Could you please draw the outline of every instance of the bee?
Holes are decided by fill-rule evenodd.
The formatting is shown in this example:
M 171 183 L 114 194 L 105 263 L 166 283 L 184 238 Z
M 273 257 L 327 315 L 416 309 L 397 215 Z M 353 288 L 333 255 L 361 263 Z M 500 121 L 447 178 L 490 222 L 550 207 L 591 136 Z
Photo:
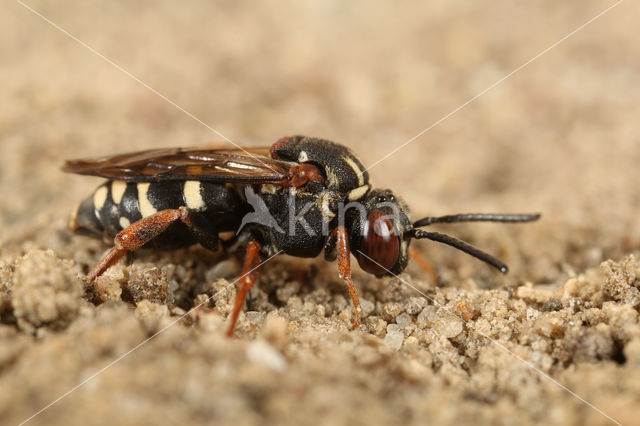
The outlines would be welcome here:
M 337 261 L 339 275 L 344 281 L 353 303 L 355 314 L 353 328 L 357 328 L 361 320 L 361 309 L 357 291 L 351 276 L 351 253 L 363 270 L 378 277 L 400 274 L 408 265 L 410 243 L 415 239 L 427 239 L 450 245 L 506 273 L 508 267 L 496 258 L 464 242 L 447 235 L 420 229 L 431 224 L 476 221 L 509 222 L 513 223 L 536 221 L 540 214 L 460 214 L 437 217 L 427 217 L 411 222 L 407 205 L 390 190 L 371 188 L 367 170 L 359 159 L 345 146 L 326 140 L 303 136 L 281 138 L 272 147 L 228 149 L 202 147 L 191 148 L 155 149 L 93 159 L 67 160 L 63 171 L 108 179 L 80 204 L 72 217 L 71 228 L 77 233 L 114 239 L 114 245 L 88 273 L 87 280 L 91 282 L 120 260 L 126 253 L 141 248 L 174 249 L 198 243 L 211 251 L 244 252 L 242 276 L 236 297 L 227 334 L 231 337 L 248 292 L 257 281 L 256 268 L 262 259 L 281 253 L 299 257 L 316 257 L 323 252 L 326 260 Z

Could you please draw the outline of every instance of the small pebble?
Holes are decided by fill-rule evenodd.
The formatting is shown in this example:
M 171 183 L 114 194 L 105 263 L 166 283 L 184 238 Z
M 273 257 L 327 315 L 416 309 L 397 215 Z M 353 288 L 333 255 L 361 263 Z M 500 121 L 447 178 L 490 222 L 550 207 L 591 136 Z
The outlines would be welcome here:
M 374 310 L 376 305 L 372 302 L 366 299 L 361 299 L 362 317 L 365 318 L 369 316 Z
M 422 297 L 410 297 L 408 301 L 405 305 L 405 312 L 411 315 L 416 315 L 420 313 L 427 303 L 426 299 Z
M 387 333 L 384 339 L 384 343 L 391 349 L 397 351 L 401 348 L 404 339 L 404 335 L 398 328 L 397 324 L 389 324 L 387 327 Z
M 526 311 L 526 319 L 529 320 L 534 320 L 539 317 L 540 312 L 533 308 L 529 307 L 528 307 Z
M 245 318 L 250 324 L 254 326 L 258 326 L 262 324 L 264 320 L 265 316 L 264 312 L 251 311 L 247 311 L 246 313 L 245 311 Z
M 463 324 L 461 320 L 448 314 L 440 318 L 436 323 L 436 331 L 441 335 L 445 337 L 450 338 L 455 337 L 463 331 Z
M 262 365 L 276 372 L 282 372 L 286 370 L 287 362 L 280 352 L 263 340 L 258 340 L 251 342 L 247 348 L 247 358 L 254 363 Z
M 287 303 L 290 298 L 299 292 L 300 288 L 300 283 L 297 281 L 291 281 L 276 290 L 276 296 L 278 300 L 283 303 Z
M 383 305 L 382 312 L 382 316 L 385 321 L 389 322 L 394 321 L 397 316 L 403 311 L 403 306 L 398 303 L 387 303 Z
M 400 328 L 404 328 L 413 323 L 412 318 L 409 314 L 405 313 L 402 313 L 396 317 L 396 323 Z

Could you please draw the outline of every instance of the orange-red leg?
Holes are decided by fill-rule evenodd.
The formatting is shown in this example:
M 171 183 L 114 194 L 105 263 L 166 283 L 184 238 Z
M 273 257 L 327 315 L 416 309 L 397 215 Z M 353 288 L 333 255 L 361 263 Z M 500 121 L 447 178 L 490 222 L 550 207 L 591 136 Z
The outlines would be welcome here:
M 136 250 L 163 232 L 173 223 L 179 219 L 190 225 L 188 208 L 182 207 L 179 209 L 172 209 L 164 210 L 135 222 L 117 234 L 114 240 L 115 245 L 87 275 L 87 280 L 92 283 L 97 277 L 101 275 L 110 267 L 114 265 L 129 251 Z
M 345 282 L 353 303 L 355 314 L 355 318 L 352 329 L 356 329 L 361 324 L 361 308 L 357 290 L 351 278 L 350 255 L 349 239 L 347 228 L 342 226 L 337 228 L 333 231 L 336 238 L 337 248 L 337 255 L 339 275 Z
M 226 336 L 232 337 L 238 317 L 244 305 L 247 294 L 257 280 L 257 271 L 255 270 L 259 263 L 260 259 L 260 245 L 254 241 L 250 241 L 247 245 L 243 267 L 242 271 L 241 286 L 237 294 L 234 302 L 234 306 L 231 318 L 231 322 Z
M 415 260 L 418 265 L 427 273 L 435 284 L 439 283 L 438 282 L 438 277 L 437 273 L 429 261 L 424 258 L 414 247 L 409 247 L 409 253 L 410 257 Z

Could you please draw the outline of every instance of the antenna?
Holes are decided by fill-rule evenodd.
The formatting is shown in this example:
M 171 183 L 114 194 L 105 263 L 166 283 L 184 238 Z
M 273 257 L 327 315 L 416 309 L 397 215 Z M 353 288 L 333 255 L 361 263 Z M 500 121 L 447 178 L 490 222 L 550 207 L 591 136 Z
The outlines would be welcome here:
M 467 222 L 480 221 L 491 222 L 514 223 L 519 223 L 535 221 L 540 218 L 541 214 L 458 214 L 436 217 L 426 217 L 419 220 L 414 223 L 412 227 L 416 228 L 426 226 L 436 223 L 444 223 Z
M 503 262 L 487 253 L 480 250 L 463 241 L 447 235 L 435 232 L 429 232 L 417 229 L 412 229 L 412 237 L 416 239 L 428 239 L 449 245 L 458 249 L 480 260 L 481 260 L 497 269 L 505 275 L 508 271 L 508 267 Z

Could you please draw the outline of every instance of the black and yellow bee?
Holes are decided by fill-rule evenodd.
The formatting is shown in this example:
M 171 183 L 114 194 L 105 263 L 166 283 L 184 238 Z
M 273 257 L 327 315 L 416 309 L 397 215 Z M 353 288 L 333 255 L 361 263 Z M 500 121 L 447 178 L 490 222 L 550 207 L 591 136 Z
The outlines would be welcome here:
M 232 334 L 247 293 L 257 280 L 256 267 L 262 258 L 281 253 L 302 257 L 316 257 L 324 250 L 326 260 L 338 260 L 339 273 L 347 285 L 355 310 L 354 328 L 360 324 L 360 305 L 356 289 L 351 278 L 350 255 L 354 255 L 362 269 L 377 276 L 400 274 L 409 261 L 409 248 L 412 240 L 426 238 L 453 246 L 507 273 L 507 267 L 497 259 L 453 237 L 419 228 L 430 224 L 469 221 L 528 222 L 538 219 L 539 215 L 470 214 L 423 218 L 411 223 L 407 206 L 390 191 L 371 188 L 367 171 L 358 158 L 346 147 L 326 140 L 301 136 L 281 138 L 269 148 L 225 149 L 197 148 L 156 149 L 89 160 L 73 160 L 65 162 L 64 171 L 109 179 L 80 205 L 72 218 L 71 227 L 79 233 L 115 238 L 115 245 L 89 273 L 87 279 L 92 281 L 126 254 L 141 247 L 172 249 L 199 243 L 210 250 L 245 251 L 241 288 L 237 293 L 228 334 Z M 234 237 L 222 239 L 220 234 L 234 232 Z

